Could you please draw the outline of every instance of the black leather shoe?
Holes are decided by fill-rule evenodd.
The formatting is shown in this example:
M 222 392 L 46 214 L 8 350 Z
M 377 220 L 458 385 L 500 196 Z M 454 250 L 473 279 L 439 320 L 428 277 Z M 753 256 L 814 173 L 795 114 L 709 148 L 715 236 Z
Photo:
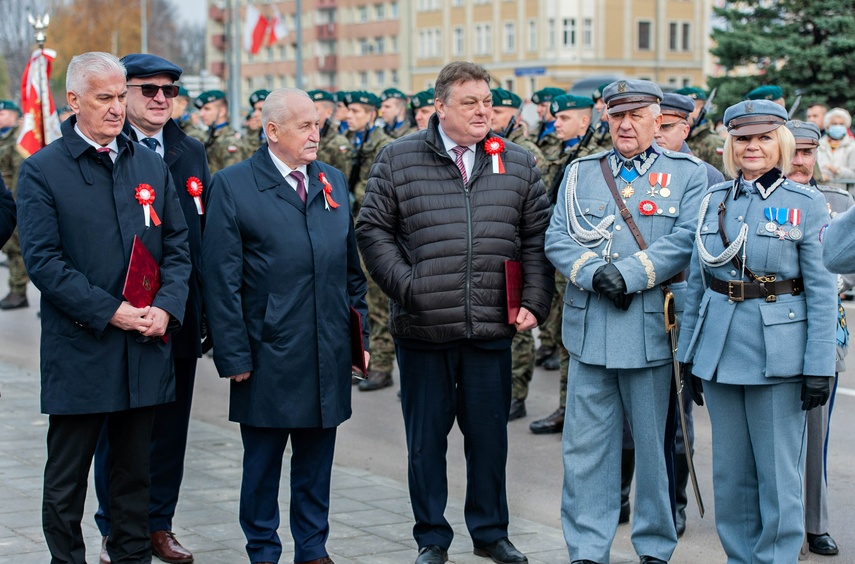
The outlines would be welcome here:
M 528 561 L 526 556 L 514 547 L 508 538 L 502 538 L 488 545 L 474 548 L 474 554 L 478 556 L 492 558 L 493 561 L 499 564 L 508 564 L 527 563 Z
M 663 560 L 650 556 L 640 556 L 640 564 L 667 564 L 667 561 Z
M 549 371 L 554 371 L 559 370 L 560 366 L 560 359 L 559 354 L 557 351 L 552 355 L 543 361 L 542 367 L 546 370 Z
M 537 350 L 535 356 L 535 366 L 541 366 L 547 358 L 551 357 L 556 351 L 556 347 L 550 346 L 541 345 Z
M 509 422 L 526 416 L 527 415 L 525 403 L 525 400 L 513 398 L 510 405 L 509 416 Z
M 430 545 L 420 549 L 419 554 L 414 564 L 444 564 L 448 559 L 447 551 L 438 546 Z
M 530 431 L 535 434 L 545 434 L 560 433 L 563 431 L 565 410 L 564 408 L 560 408 L 545 418 L 531 423 L 530 426 Z
M 828 533 L 817 535 L 808 533 L 807 538 L 810 552 L 822 555 L 837 555 L 839 551 L 838 545 Z
M 635 466 L 634 449 L 622 449 L 621 454 L 621 469 L 620 510 L 618 524 L 628 523 L 630 519 L 631 514 L 630 495 Z
M 684 508 L 682 509 L 678 508 L 676 512 L 675 521 L 677 537 L 679 538 L 682 537 L 685 532 L 686 528 L 686 513 Z
M 365 379 L 358 383 L 358 387 L 359 391 L 373 391 L 388 387 L 393 385 L 393 380 L 390 372 L 369 370 Z
M 28 301 L 25 294 L 10 293 L 0 301 L 0 309 L 5 310 L 23 308 L 28 307 Z
M 585 559 L 587 560 L 575 560 L 570 563 L 572 564 L 598 564 L 597 562 L 590 560 Z

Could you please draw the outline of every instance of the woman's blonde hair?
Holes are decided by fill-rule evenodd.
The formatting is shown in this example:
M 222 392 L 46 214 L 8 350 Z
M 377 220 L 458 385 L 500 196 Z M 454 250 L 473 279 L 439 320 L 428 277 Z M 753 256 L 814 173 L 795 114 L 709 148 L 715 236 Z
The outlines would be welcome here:
M 780 156 L 776 167 L 780 169 L 782 174 L 786 175 L 790 172 L 792 162 L 795 152 L 795 139 L 790 131 L 787 127 L 781 126 L 769 133 L 769 135 L 777 139 Z M 728 135 L 725 141 L 723 152 L 723 159 L 725 168 L 728 175 L 732 178 L 736 178 L 739 172 L 738 168 L 735 161 L 732 135 Z

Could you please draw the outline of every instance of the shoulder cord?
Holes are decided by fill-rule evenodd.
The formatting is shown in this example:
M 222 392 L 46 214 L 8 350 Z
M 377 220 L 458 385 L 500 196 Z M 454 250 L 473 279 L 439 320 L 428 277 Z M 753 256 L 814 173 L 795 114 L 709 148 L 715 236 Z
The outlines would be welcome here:
M 712 194 L 705 195 L 700 207 L 698 223 L 696 231 L 696 246 L 698 250 L 702 279 L 706 287 L 706 281 L 704 275 L 704 265 L 715 268 L 723 266 L 734 259 L 738 255 L 740 248 L 742 248 L 743 256 L 742 264 L 745 264 L 744 259 L 746 255 L 746 244 L 749 228 L 747 224 L 743 222 L 737 237 L 731 244 L 726 247 L 722 253 L 717 256 L 713 256 L 706 248 L 703 243 L 701 230 L 706 216 Z M 721 213 L 723 214 L 725 202 L 730 194 L 729 190 L 720 205 Z
M 592 224 L 585 216 L 577 197 L 576 191 L 578 168 L 578 163 L 573 163 L 570 167 L 565 188 L 565 208 L 567 215 L 567 226 L 568 232 L 572 239 L 582 246 L 588 248 L 593 248 L 605 241 L 604 255 L 609 255 L 612 241 L 612 233 L 608 231 L 616 219 L 614 214 L 605 216 L 597 225 Z M 576 210 L 584 221 L 591 229 L 583 228 L 576 217 Z

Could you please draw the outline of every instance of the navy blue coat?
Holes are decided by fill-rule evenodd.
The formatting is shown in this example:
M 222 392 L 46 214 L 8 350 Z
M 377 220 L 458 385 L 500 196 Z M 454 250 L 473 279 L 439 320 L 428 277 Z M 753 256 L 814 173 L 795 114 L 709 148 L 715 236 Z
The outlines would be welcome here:
M 171 118 L 163 127 L 164 147 L 164 159 L 170 171 L 188 228 L 188 239 L 192 268 L 189 280 L 189 291 L 182 328 L 172 336 L 172 351 L 175 358 L 197 358 L 201 356 L 201 323 L 203 307 L 201 284 L 201 250 L 205 216 L 198 213 L 193 197 L 187 192 L 187 182 L 190 177 L 194 177 L 201 181 L 203 188 L 202 196 L 203 210 L 206 205 L 210 183 L 210 176 L 205 149 L 201 142 L 187 135 Z M 125 131 L 131 139 L 137 141 L 135 131 L 126 123 Z
M 203 289 L 216 366 L 222 378 L 251 371 L 250 379 L 240 382 L 231 381 L 230 420 L 260 427 L 299 428 L 337 426 L 351 416 L 351 358 L 349 344 L 349 306 L 355 307 L 363 316 L 363 342 L 367 349 L 366 281 L 360 265 L 348 202 L 347 181 L 341 172 L 329 165 L 313 162 L 308 167 L 307 201 L 305 205 L 276 168 L 265 143 L 252 158 L 217 172 L 212 179 L 203 245 Z M 341 207 L 327 209 L 319 174 L 323 172 L 333 188 L 332 197 Z
M 117 140 L 119 149 L 112 173 L 98 161 L 94 149 L 74 131 L 75 116 L 62 123 L 62 137 L 23 162 L 18 183 L 19 232 L 23 257 L 28 274 L 41 293 L 41 346 L 42 412 L 50 414 L 78 414 L 110 412 L 165 403 L 173 400 L 175 383 L 170 345 L 159 339 L 146 343 L 137 342 L 138 332 L 121 330 L 108 323 L 120 305 L 134 235 L 138 235 L 161 267 L 161 287 L 152 305 L 170 313 L 179 323 L 183 318 L 191 267 L 187 239 L 187 227 L 166 165 L 158 155 L 135 144 L 122 134 Z M 155 193 L 153 207 L 162 225 L 145 227 L 143 209 L 135 198 L 136 187 L 143 182 L 152 186 Z

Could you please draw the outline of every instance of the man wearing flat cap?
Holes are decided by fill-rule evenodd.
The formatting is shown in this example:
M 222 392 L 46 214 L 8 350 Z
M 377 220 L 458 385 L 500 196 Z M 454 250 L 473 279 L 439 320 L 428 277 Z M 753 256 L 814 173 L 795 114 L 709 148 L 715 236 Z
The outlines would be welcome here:
M 350 171 L 351 160 L 350 155 L 350 142 L 345 136 L 338 134 L 337 129 L 332 121 L 332 116 L 335 110 L 335 97 L 332 93 L 321 90 L 312 90 L 307 93 L 314 103 L 315 108 L 318 112 L 320 120 L 320 137 L 317 160 L 331 165 L 340 170 L 348 178 Z
M 837 363 L 835 369 L 835 381 L 831 386 L 831 397 L 828 403 L 807 413 L 807 442 L 805 468 L 805 488 L 804 497 L 806 542 L 808 551 L 824 555 L 834 555 L 840 551 L 829 532 L 827 477 L 827 439 L 829 422 L 836 392 L 838 373 L 845 370 L 844 358 L 848 349 L 848 333 L 844 308 L 838 303 L 837 348 Z M 796 147 L 790 171 L 787 176 L 792 181 L 815 187 L 825 196 L 829 212 L 832 218 L 855 206 L 855 200 L 846 190 L 817 184 L 814 175 L 818 147 L 821 136 L 820 130 L 814 123 L 795 120 L 785 123 L 795 139 Z M 849 273 L 839 277 L 838 291 L 842 292 L 851 288 L 855 282 L 855 275 Z
M 412 96 L 410 103 L 416 123 L 417 130 L 421 131 L 427 128 L 430 117 L 434 114 L 436 110 L 434 104 L 434 91 L 432 88 L 427 90 L 419 92 Z
M 151 487 L 149 505 L 149 528 L 153 553 L 162 560 L 173 563 L 193 562 L 193 555 L 180 544 L 171 530 L 184 469 L 184 461 L 197 359 L 201 356 L 201 330 L 202 304 L 200 270 L 201 246 L 204 211 L 210 179 L 204 147 L 199 141 L 186 135 L 171 117 L 173 101 L 178 93 L 178 87 L 174 83 L 182 74 L 182 69 L 167 60 L 150 54 L 128 54 L 122 60 L 127 72 L 127 115 L 124 132 L 130 139 L 157 153 L 169 167 L 187 227 L 192 267 L 189 279 L 189 289 L 182 329 L 170 337 L 176 382 L 176 401 L 157 407 L 155 411 L 150 450 Z M 101 563 L 110 562 L 109 555 L 104 548 L 113 526 L 110 510 L 110 480 L 108 464 L 110 453 L 106 431 L 102 431 L 95 457 L 95 482 L 99 505 L 95 520 L 103 537 Z
M 707 100 L 707 93 L 701 88 L 688 86 L 675 91 L 674 94 L 687 96 L 692 100 L 694 108 L 689 117 L 690 132 L 686 142 L 693 155 L 716 168 L 721 174 L 725 174 L 723 155 L 724 139 L 713 129 L 713 125 L 705 116 L 698 122 L 701 111 Z
M 393 139 L 397 139 L 415 130 L 407 115 L 407 104 L 408 98 L 403 92 L 395 88 L 388 88 L 381 93 L 380 98 L 381 102 L 380 111 L 380 116 L 384 123 L 383 131 Z
M 211 90 L 200 93 L 193 104 L 198 108 L 201 121 L 208 127 L 208 135 L 204 143 L 207 153 L 209 169 L 212 175 L 217 171 L 241 161 L 251 155 L 250 150 L 243 141 L 239 133 L 230 126 L 228 119 L 228 104 L 225 93 L 220 90 Z
M 663 285 L 677 296 L 677 310 L 686 285 L 682 272 L 690 265 L 699 201 L 707 183 L 705 167 L 695 157 L 658 148 L 653 138 L 661 123 L 662 92 L 656 84 L 641 80 L 623 80 L 610 84 L 603 93 L 615 149 L 578 160 L 567 169 L 546 239 L 546 255 L 568 280 L 564 302 L 563 333 L 570 358 L 563 444 L 565 477 L 562 504 L 562 522 L 571 562 L 607 562 L 619 519 L 623 422 L 625 416 L 634 437 L 637 484 L 631 540 L 643 563 L 668 562 L 678 540 L 672 515 L 664 441 L 672 383 L 672 349 L 664 322 Z
M 9 191 L 16 197 L 18 171 L 24 159 L 17 149 L 17 141 L 19 133 L 20 108 L 10 100 L 0 100 L 0 173 Z M 7 310 L 28 307 L 26 292 L 30 280 L 27 274 L 21 254 L 17 228 L 9 239 L 2 247 L 3 252 L 7 254 L 9 273 L 9 293 L 0 302 L 0 309 Z

